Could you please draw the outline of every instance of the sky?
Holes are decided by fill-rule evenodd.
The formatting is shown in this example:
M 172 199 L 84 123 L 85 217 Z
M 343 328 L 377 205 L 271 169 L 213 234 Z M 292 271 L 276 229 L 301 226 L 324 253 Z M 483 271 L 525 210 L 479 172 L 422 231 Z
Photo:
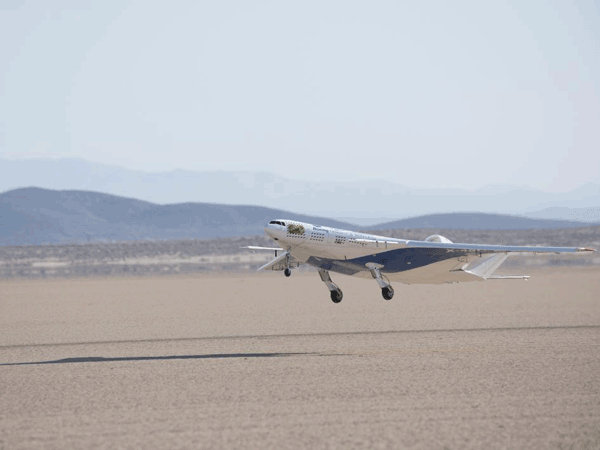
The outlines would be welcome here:
M 492 184 L 526 185 L 549 192 L 565 192 L 587 182 L 600 182 L 600 11 L 597 2 L 537 1 L 324 1 L 84 1 L 1 1 L 0 8 L 0 157 L 12 159 L 41 157 L 76 158 L 153 172 L 181 169 L 200 171 L 266 171 L 294 179 L 339 181 L 382 179 L 417 188 L 475 188 Z

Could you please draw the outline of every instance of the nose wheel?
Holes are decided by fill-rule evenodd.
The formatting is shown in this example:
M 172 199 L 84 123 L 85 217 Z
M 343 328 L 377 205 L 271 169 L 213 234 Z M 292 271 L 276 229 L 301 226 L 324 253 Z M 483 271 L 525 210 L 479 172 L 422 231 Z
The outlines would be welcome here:
M 286 277 L 290 277 L 292 273 L 290 266 L 290 252 L 288 251 L 286 255 L 285 261 L 285 265 L 284 274 Z

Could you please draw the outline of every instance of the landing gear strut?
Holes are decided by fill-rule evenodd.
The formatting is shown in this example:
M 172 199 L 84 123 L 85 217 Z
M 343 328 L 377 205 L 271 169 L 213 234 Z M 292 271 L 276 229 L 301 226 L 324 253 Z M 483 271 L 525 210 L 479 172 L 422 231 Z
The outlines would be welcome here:
M 292 273 L 290 266 L 290 255 L 288 250 L 285 260 L 285 265 L 284 274 L 286 277 L 290 277 Z
M 330 291 L 331 299 L 334 303 L 340 303 L 343 298 L 343 294 L 340 288 L 336 284 L 332 282 L 328 271 L 322 269 L 318 269 L 318 271 L 322 281 L 325 283 Z
M 379 264 L 373 263 L 367 263 L 367 266 L 369 269 L 373 278 L 377 281 L 382 291 L 382 297 L 386 300 L 391 300 L 394 295 L 394 291 L 388 280 L 386 276 L 381 274 L 380 270 L 383 266 Z

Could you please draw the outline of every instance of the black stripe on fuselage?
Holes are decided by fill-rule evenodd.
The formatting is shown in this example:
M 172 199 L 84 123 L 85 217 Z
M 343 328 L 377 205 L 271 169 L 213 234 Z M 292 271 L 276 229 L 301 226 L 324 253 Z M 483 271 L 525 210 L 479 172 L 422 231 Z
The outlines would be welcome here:
M 439 262 L 463 256 L 474 253 L 474 251 L 453 249 L 425 248 L 402 248 L 345 260 L 333 259 L 311 256 L 307 261 L 308 264 L 322 269 L 336 272 L 348 275 L 353 275 L 359 272 L 370 270 L 366 267 L 366 263 L 374 263 L 383 265 L 381 273 L 397 273 L 415 269 Z M 488 251 L 478 252 L 476 253 L 481 254 L 491 253 Z

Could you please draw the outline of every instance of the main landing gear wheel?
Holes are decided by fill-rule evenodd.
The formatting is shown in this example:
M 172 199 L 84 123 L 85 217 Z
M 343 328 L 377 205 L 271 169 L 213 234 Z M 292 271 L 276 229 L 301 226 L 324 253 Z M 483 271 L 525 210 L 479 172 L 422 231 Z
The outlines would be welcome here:
M 330 292 L 331 300 L 336 304 L 342 302 L 343 294 L 340 288 L 336 284 L 332 282 L 328 271 L 322 269 L 318 269 L 318 271 L 322 281 L 326 284 Z
M 343 294 L 341 290 L 334 290 L 330 292 L 331 298 L 332 301 L 336 304 L 341 302 L 343 298 Z
M 370 270 L 372 277 L 376 280 L 379 285 L 381 289 L 383 298 L 386 300 L 391 300 L 394 295 L 394 291 L 392 287 L 389 282 L 389 280 L 386 276 L 381 274 L 380 269 L 384 267 L 383 265 L 374 263 L 367 263 L 366 266 Z
M 291 269 L 290 268 L 286 268 L 284 271 L 284 275 L 287 277 L 290 277 L 292 273 Z
M 390 300 L 392 299 L 394 295 L 394 291 L 392 287 L 390 286 L 382 288 L 382 295 L 385 300 Z

